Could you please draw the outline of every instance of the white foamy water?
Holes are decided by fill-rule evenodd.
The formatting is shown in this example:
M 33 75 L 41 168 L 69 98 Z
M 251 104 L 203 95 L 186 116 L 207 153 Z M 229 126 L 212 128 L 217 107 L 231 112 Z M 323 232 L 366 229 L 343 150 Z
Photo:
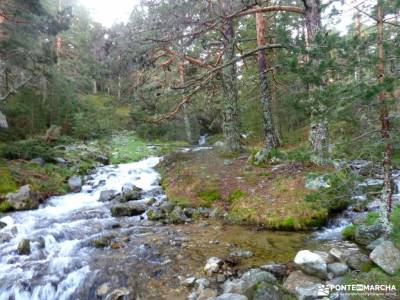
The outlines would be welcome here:
M 42 300 L 65 299 L 78 299 L 75 293 L 83 284 L 88 275 L 92 272 L 90 263 L 93 259 L 92 253 L 93 248 L 89 246 L 89 241 L 111 227 L 116 220 L 110 213 L 110 203 L 98 202 L 101 191 L 113 189 L 119 191 L 125 183 L 131 183 L 143 189 L 145 193 L 144 198 L 149 198 L 153 190 L 159 189 L 159 175 L 153 168 L 161 160 L 155 156 L 138 162 L 98 168 L 87 182 L 80 193 L 74 193 L 50 198 L 46 204 L 36 210 L 13 213 L 0 219 L 8 225 L 0 231 L 0 300 Z M 18 243 L 24 239 L 30 239 L 31 255 L 19 255 L 17 251 Z

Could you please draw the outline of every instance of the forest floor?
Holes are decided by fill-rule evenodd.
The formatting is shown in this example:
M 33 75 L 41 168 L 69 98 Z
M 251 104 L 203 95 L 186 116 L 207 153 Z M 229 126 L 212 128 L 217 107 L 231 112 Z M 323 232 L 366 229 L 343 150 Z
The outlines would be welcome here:
M 308 173 L 330 172 L 332 169 L 315 166 L 311 163 L 306 163 L 290 161 L 264 167 L 257 167 L 248 162 L 248 155 L 243 155 L 232 158 L 227 158 L 222 154 L 215 150 L 184 153 L 175 153 L 166 157 L 160 168 L 163 178 L 162 184 L 169 200 L 181 206 L 204 207 L 215 207 L 225 214 L 226 219 L 234 223 L 256 224 L 271 229 L 296 230 L 305 230 L 320 226 L 328 219 L 329 207 L 322 207 L 317 201 L 306 201 L 307 196 L 313 192 L 305 188 Z

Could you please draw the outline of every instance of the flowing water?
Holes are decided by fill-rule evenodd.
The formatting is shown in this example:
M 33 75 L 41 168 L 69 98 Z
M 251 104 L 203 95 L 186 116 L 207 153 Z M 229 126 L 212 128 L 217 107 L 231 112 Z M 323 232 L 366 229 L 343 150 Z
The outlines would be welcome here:
M 139 162 L 98 168 L 84 187 L 81 192 L 50 198 L 46 205 L 37 210 L 13 213 L 0 220 L 8 225 L 0 231 L 2 238 L 8 240 L 0 245 L 0 300 L 13 299 L 78 299 L 77 293 L 90 272 L 95 272 L 96 262 L 95 252 L 99 250 L 90 246 L 90 241 L 102 234 L 114 231 L 116 221 L 110 214 L 109 205 L 98 201 L 101 190 L 121 190 L 124 183 L 131 182 L 145 191 L 145 197 L 156 197 L 160 201 L 163 196 L 158 182 L 159 174 L 152 168 L 159 162 L 159 158 L 152 157 Z M 18 243 L 25 238 L 31 240 L 31 255 L 17 255 Z M 141 217 L 133 217 L 124 221 L 136 221 Z M 135 229 L 139 235 L 143 233 L 138 225 Z

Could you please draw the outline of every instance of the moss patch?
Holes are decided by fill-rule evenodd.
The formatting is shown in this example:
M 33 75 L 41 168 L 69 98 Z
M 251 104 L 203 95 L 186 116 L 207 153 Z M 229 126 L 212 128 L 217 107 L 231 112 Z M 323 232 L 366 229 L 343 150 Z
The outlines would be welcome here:
M 12 176 L 10 171 L 8 167 L 4 165 L 6 163 L 4 162 L 0 162 L 0 195 L 15 191 L 17 189 L 17 185 Z
M 10 204 L 5 200 L 1 202 L 0 203 L 0 213 L 4 213 L 9 211 L 13 209 L 12 208 Z

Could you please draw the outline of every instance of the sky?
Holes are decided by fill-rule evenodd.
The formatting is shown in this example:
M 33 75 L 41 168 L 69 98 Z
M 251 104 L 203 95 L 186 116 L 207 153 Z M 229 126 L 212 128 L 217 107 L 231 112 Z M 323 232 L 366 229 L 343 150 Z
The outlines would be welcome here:
M 94 20 L 104 25 L 105 26 L 110 27 L 113 23 L 118 22 L 123 22 L 127 21 L 131 12 L 136 4 L 138 4 L 139 0 L 79 0 L 82 5 L 87 8 L 91 15 Z

